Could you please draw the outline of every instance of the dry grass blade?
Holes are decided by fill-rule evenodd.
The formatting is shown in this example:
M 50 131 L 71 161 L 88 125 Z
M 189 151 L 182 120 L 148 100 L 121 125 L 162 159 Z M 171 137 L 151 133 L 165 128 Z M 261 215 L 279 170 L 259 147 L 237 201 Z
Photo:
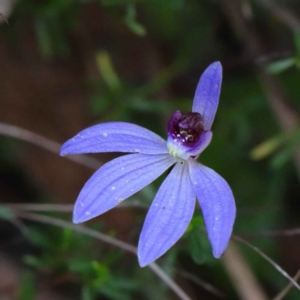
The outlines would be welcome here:
M 292 282 L 291 284 L 290 282 L 277 296 L 272 299 L 275 300 L 280 300 L 284 298 L 285 296 L 290 290 L 293 286 Z M 296 274 L 293 279 L 296 281 L 300 278 L 300 268 Z
M 73 210 L 74 205 L 70 204 L 45 204 L 25 203 L 13 203 L 15 204 L 7 203 L 6 203 L 1 204 L 1 205 L 13 210 L 23 210 L 28 211 L 47 212 L 72 212 Z
M 174 282 L 159 266 L 155 263 L 151 263 L 148 267 L 152 269 L 152 271 L 156 273 L 171 289 L 175 292 L 180 299 L 187 300 L 191 300 L 191 298 Z
M 238 241 L 244 244 L 256 252 L 266 260 L 276 269 L 285 277 L 289 280 L 291 284 L 297 288 L 299 291 L 300 289 L 300 287 L 296 281 L 286 272 L 276 263 L 269 257 L 263 252 L 260 249 L 241 238 L 235 235 L 233 235 L 233 238 Z
M 28 142 L 44 149 L 58 155 L 60 151 L 61 144 L 30 131 L 16 126 L 3 123 L 0 122 L 0 134 L 11 137 L 16 138 Z M 98 169 L 102 165 L 100 161 L 96 159 L 87 156 L 81 155 L 75 156 L 66 156 L 66 158 L 72 161 L 76 162 L 93 169 Z
M 242 234 L 243 237 L 266 237 L 264 236 L 273 237 L 292 237 L 300 234 L 300 228 L 293 228 L 293 229 L 275 230 L 271 230 L 254 233 L 250 233 Z
M 268 300 L 268 297 L 254 274 L 244 258 L 240 253 L 236 245 L 233 241 L 230 241 L 224 254 L 222 260 L 233 285 L 240 299 L 249 300 Z
M 209 283 L 197 277 L 193 274 L 179 269 L 175 269 L 178 274 L 184 277 L 193 282 L 200 287 L 206 290 L 212 294 L 218 297 L 223 299 L 226 298 L 226 295 L 215 287 Z
M 7 203 L 6 203 L 1 204 L 1 205 L 11 209 L 20 210 L 30 211 L 43 212 L 72 212 L 74 207 L 74 205 L 70 204 L 45 204 L 23 203 L 13 203 L 15 204 Z M 138 201 L 131 201 L 127 202 L 123 202 L 115 208 L 135 207 L 139 208 L 148 209 L 149 205 L 141 203 Z

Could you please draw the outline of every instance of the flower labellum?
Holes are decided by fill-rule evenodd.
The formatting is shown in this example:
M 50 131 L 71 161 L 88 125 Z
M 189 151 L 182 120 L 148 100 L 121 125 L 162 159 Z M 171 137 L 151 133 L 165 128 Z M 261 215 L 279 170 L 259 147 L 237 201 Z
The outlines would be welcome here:
M 61 149 L 61 155 L 102 152 L 121 152 L 132 153 L 115 159 L 102 166 L 87 182 L 81 191 L 75 204 L 73 215 L 73 223 L 80 223 L 95 217 L 111 209 L 153 181 L 173 165 L 172 170 L 159 189 L 148 212 L 140 235 L 138 247 L 138 259 L 141 267 L 146 266 L 161 256 L 175 244 L 184 233 L 192 218 L 197 198 L 201 208 L 213 254 L 216 258 L 220 258 L 227 246 L 231 235 L 236 213 L 236 209 L 233 194 L 227 182 L 213 170 L 201 164 L 196 160 L 204 149 L 208 146 L 212 138 L 211 126 L 214 119 L 218 104 L 222 78 L 222 66 L 218 61 L 208 67 L 201 77 L 197 87 L 191 112 L 184 114 L 177 110 L 170 119 L 167 126 L 168 136 L 167 142 L 154 133 L 140 126 L 123 122 L 109 122 L 93 126 L 82 131 L 64 144 Z

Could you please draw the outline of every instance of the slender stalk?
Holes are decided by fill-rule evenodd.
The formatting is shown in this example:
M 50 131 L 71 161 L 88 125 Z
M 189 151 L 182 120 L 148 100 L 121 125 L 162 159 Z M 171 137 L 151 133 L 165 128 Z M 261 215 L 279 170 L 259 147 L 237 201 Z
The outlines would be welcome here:
M 268 236 L 268 237 L 272 236 L 273 237 L 292 237 L 296 235 L 300 235 L 300 228 L 293 228 L 293 229 L 275 230 L 271 230 L 254 233 L 252 233 L 242 234 L 243 237 L 264 237 Z
M 192 300 L 191 299 L 174 281 L 155 263 L 151 263 L 148 267 L 152 269 L 152 271 L 156 273 L 156 275 L 160 277 L 177 295 L 180 299 L 188 300 Z
M 206 290 L 212 294 L 218 297 L 223 299 L 226 298 L 226 295 L 221 291 L 209 283 L 195 276 L 195 275 L 184 270 L 179 269 L 175 269 L 176 272 L 180 275 L 186 278 L 194 283 L 200 287 Z
M 45 204 L 25 203 L 12 203 L 14 204 L 8 203 L 1 203 L 1 205 L 13 210 L 23 210 L 27 211 L 46 212 L 72 212 L 74 205 L 70 204 Z
M 56 218 L 39 214 L 26 212 L 15 210 L 14 212 L 17 216 L 22 218 L 31 220 L 64 228 L 70 229 L 83 234 L 88 235 L 102 241 L 103 242 L 107 243 L 134 254 L 136 254 L 136 248 L 133 246 L 127 243 L 111 237 L 95 230 L 90 229 L 82 225 L 76 225 L 70 222 Z
M 74 205 L 70 204 L 45 204 L 23 203 L 13 203 L 15 204 L 7 203 L 0 204 L 11 209 L 30 211 L 43 212 L 68 212 L 68 213 L 73 211 Z M 127 202 L 123 202 L 115 208 L 119 208 L 134 207 L 147 209 L 148 207 L 149 209 L 149 205 L 141 203 L 138 201 L 131 201 Z
M 222 259 L 226 267 L 228 273 L 232 280 L 237 292 L 241 299 L 248 300 L 267 300 L 268 298 L 259 284 L 251 270 L 244 259 L 240 254 L 235 244 L 231 241 L 228 246 L 224 254 Z
M 28 142 L 44 149 L 58 155 L 60 151 L 61 144 L 49 139 L 28 130 L 20 128 L 20 127 L 0 122 L 0 134 L 11 137 L 16 138 Z M 66 158 L 70 160 L 93 169 L 97 169 L 103 164 L 99 160 L 83 155 L 77 155 L 75 156 L 66 156 Z
M 299 291 L 300 289 L 300 287 L 296 281 L 285 271 L 275 262 L 257 247 L 253 245 L 241 238 L 235 235 L 233 235 L 233 238 L 238 241 L 242 243 L 250 248 L 256 252 L 267 261 L 276 269 L 285 277 L 289 280 L 291 284 L 297 288 Z
M 290 282 L 279 294 L 272 299 L 273 300 L 280 300 L 284 298 L 285 296 L 290 290 L 293 286 L 292 282 L 291 284 Z M 300 269 L 299 269 L 293 279 L 296 281 L 300 278 Z

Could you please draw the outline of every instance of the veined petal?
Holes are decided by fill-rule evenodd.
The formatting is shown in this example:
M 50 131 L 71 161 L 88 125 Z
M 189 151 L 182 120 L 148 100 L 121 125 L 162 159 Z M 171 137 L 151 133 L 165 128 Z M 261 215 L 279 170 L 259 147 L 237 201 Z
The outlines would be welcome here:
M 151 131 L 134 124 L 123 122 L 109 122 L 96 125 L 88 128 L 82 131 L 74 137 L 63 144 L 60 155 L 75 154 L 105 152 L 125 152 L 138 153 L 153 154 L 168 153 L 165 140 Z
M 97 216 L 109 210 L 150 183 L 154 180 L 173 164 L 175 163 L 175 159 L 168 154 L 153 155 L 141 154 L 130 154 L 115 159 L 107 163 L 97 171 L 94 174 L 85 185 L 81 191 L 75 204 L 73 215 L 73 223 L 81 223 Z
M 201 207 L 208 234 L 208 237 L 212 246 L 214 256 L 218 258 L 222 255 L 226 248 L 231 235 L 236 214 L 236 210 L 234 198 L 231 189 L 225 180 L 213 170 L 202 165 L 191 159 L 189 163 L 191 180 L 196 194 Z
M 209 130 L 213 122 L 218 105 L 221 86 L 222 78 L 222 67 L 220 62 L 215 62 L 206 69 L 202 75 L 198 84 L 194 98 L 193 106 L 192 111 L 197 112 L 201 114 L 204 120 L 204 129 Z
M 185 160 L 189 159 L 192 155 L 192 157 L 198 157 L 205 149 L 210 143 L 212 138 L 212 132 L 208 130 L 202 133 L 199 139 L 193 147 L 184 145 L 184 143 L 178 138 L 174 138 L 171 136 L 169 136 L 167 142 L 167 146 L 171 155 L 175 156 L 173 157 L 178 157 L 184 160 Z
M 191 220 L 194 211 L 196 195 L 193 189 L 189 175 L 187 162 L 182 164 L 180 162 L 175 165 L 173 169 L 161 186 L 150 208 L 145 221 L 143 227 L 139 240 L 138 251 L 138 257 L 140 266 L 143 267 L 154 261 L 166 252 L 171 247 L 176 243 L 178 239 L 182 236 Z
M 197 156 L 201 154 L 201 152 L 203 152 L 210 143 L 213 135 L 211 131 L 209 130 L 204 132 L 203 132 L 195 146 L 188 150 L 187 153 L 191 156 Z

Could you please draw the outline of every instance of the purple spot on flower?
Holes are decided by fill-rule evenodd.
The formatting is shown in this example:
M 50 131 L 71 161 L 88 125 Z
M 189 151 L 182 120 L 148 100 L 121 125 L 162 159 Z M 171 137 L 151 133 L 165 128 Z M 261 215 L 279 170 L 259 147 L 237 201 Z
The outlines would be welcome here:
M 198 141 L 201 135 L 204 131 L 204 124 L 202 116 L 196 112 L 192 112 L 185 114 L 181 115 L 181 111 L 175 111 L 175 112 L 168 122 L 168 134 L 173 138 L 176 143 L 178 139 L 185 145 L 191 147 Z

